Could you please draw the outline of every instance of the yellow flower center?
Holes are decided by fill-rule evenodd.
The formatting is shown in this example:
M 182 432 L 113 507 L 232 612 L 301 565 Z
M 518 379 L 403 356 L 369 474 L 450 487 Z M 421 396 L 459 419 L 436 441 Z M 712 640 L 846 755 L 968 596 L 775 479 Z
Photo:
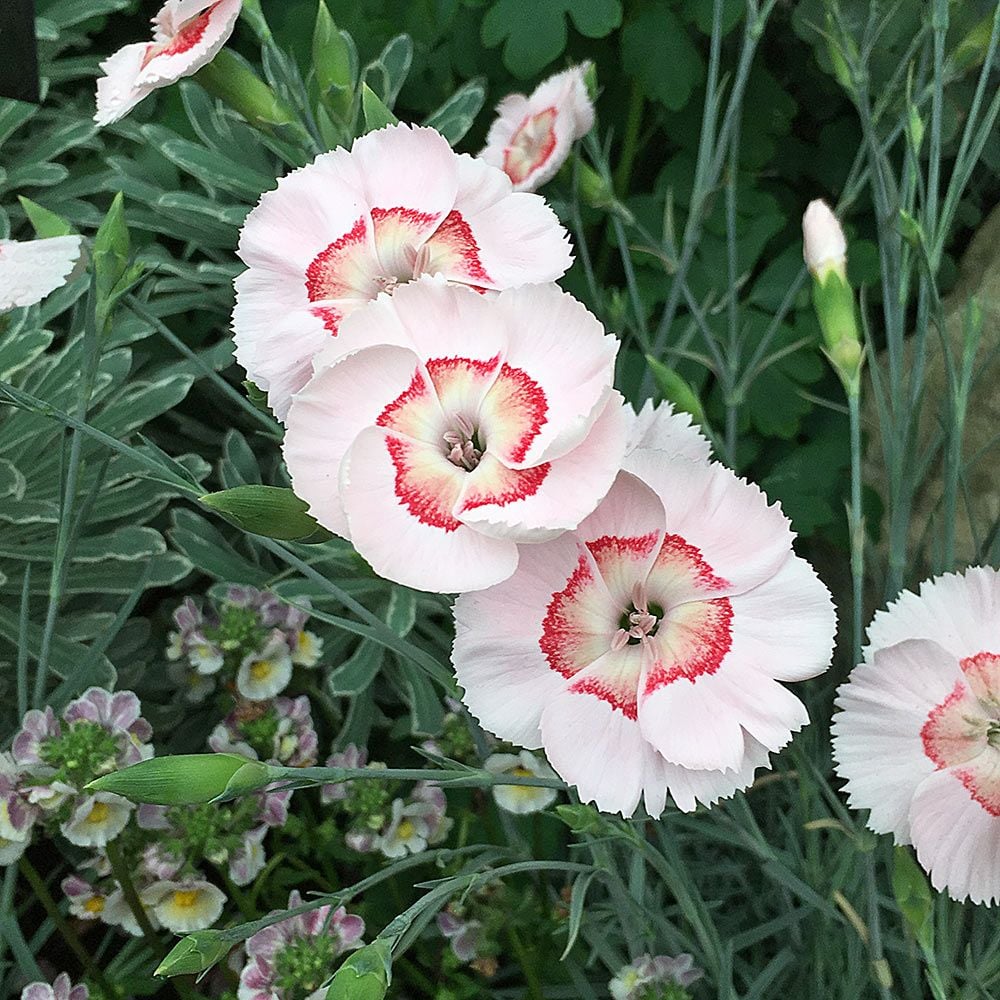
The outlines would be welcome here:
M 192 890 L 176 890 L 173 894 L 173 904 L 179 908 L 191 908 L 197 905 L 199 894 L 198 890 L 194 889 Z
M 110 807 L 105 802 L 95 802 L 86 818 L 86 822 L 97 825 L 105 823 L 110 815 Z
M 259 660 L 252 663 L 250 669 L 250 674 L 253 680 L 260 681 L 266 680 L 272 671 L 272 664 L 266 660 Z
M 105 901 L 103 897 L 99 896 L 95 896 L 84 903 L 84 910 L 89 913 L 99 914 L 105 909 Z
M 521 766 L 514 767 L 510 773 L 515 776 L 522 777 L 534 777 L 533 772 Z
M 398 835 L 400 839 L 407 840 L 413 837 L 415 830 L 413 823 L 408 819 L 403 819 L 400 823 L 398 829 Z

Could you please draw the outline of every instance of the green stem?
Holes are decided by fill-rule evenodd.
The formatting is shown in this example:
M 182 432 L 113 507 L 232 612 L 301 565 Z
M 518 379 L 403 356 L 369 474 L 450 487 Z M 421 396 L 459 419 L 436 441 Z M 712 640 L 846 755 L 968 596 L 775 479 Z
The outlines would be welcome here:
M 851 497 L 848 519 L 851 555 L 850 560 L 852 583 L 852 652 L 854 665 L 860 662 L 863 643 L 864 597 L 864 564 L 865 528 L 862 507 L 862 473 L 860 387 L 855 385 L 848 388 L 851 464 Z
M 101 971 L 94 963 L 90 955 L 52 897 L 44 880 L 28 859 L 26 855 L 22 855 L 19 864 L 21 872 L 29 883 L 37 898 L 53 922 L 69 948 L 81 963 L 89 977 L 109 996 L 113 996 L 114 992 Z
M 128 906 L 139 926 L 143 936 L 155 954 L 160 956 L 162 949 L 159 940 L 136 890 L 119 844 L 113 840 L 106 847 L 106 852 L 114 877 L 122 891 Z
M 525 977 L 529 993 L 533 1000 L 544 1000 L 544 990 L 536 969 L 526 947 L 512 924 L 507 924 L 507 934 Z
M 625 197 L 628 191 L 631 174 L 638 149 L 638 142 L 644 104 L 644 96 L 638 81 L 633 81 L 631 86 L 621 158 L 618 166 L 614 173 L 614 187 L 619 197 Z

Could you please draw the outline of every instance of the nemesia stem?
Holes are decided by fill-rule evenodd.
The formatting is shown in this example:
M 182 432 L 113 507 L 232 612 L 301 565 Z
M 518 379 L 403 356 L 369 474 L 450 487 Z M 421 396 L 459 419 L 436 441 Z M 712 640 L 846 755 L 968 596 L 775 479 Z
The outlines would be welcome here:
M 135 918 L 147 942 L 157 955 L 161 950 L 160 942 L 135 888 L 130 871 L 118 843 L 112 841 L 107 844 L 105 848 L 114 878 L 118 882 L 130 911 Z
M 53 921 L 67 945 L 81 963 L 89 976 L 95 981 L 108 996 L 114 996 L 112 989 L 101 970 L 95 963 L 51 895 L 44 880 L 25 855 L 21 856 L 18 863 L 20 870 L 48 915 Z

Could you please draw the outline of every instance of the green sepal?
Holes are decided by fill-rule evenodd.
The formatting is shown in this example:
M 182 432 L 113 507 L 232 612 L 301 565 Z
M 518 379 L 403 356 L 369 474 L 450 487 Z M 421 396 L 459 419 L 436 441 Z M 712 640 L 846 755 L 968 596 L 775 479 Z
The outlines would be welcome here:
M 334 537 L 307 513 L 308 504 L 295 495 L 291 489 L 261 485 L 244 485 L 202 496 L 200 502 L 242 530 L 274 539 L 319 542 Z
M 933 894 L 925 874 L 917 863 L 908 847 L 899 846 L 894 849 L 892 884 L 895 899 L 907 927 L 921 947 L 926 951 L 934 953 Z
M 362 83 L 361 101 L 366 133 L 391 125 L 397 124 L 399 120 L 383 102 L 367 83 Z
M 821 270 L 813 276 L 813 302 L 823 337 L 824 352 L 843 383 L 849 392 L 856 391 L 859 385 L 864 353 L 858 325 L 854 293 L 841 267 L 830 266 Z
M 391 980 L 391 943 L 386 939 L 379 938 L 372 943 L 352 953 L 339 968 L 326 992 L 326 1000 L 381 1000 L 386 996 Z

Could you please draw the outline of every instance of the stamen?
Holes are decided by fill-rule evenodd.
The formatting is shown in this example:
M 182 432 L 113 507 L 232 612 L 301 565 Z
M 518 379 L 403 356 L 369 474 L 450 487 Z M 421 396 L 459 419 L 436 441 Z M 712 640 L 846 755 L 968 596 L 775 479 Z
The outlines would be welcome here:
M 377 276 L 374 280 L 380 291 L 385 292 L 391 295 L 399 284 L 401 280 L 394 276 Z
M 442 435 L 444 441 L 449 447 L 446 453 L 449 461 L 453 464 L 468 471 L 474 470 L 478 465 L 482 457 L 482 450 L 475 445 L 475 427 L 469 419 L 463 415 L 454 415 L 452 419 L 453 426 Z
M 624 648 L 629 644 L 630 636 L 630 632 L 619 628 L 612 638 L 611 647 L 611 651 L 619 651 Z

